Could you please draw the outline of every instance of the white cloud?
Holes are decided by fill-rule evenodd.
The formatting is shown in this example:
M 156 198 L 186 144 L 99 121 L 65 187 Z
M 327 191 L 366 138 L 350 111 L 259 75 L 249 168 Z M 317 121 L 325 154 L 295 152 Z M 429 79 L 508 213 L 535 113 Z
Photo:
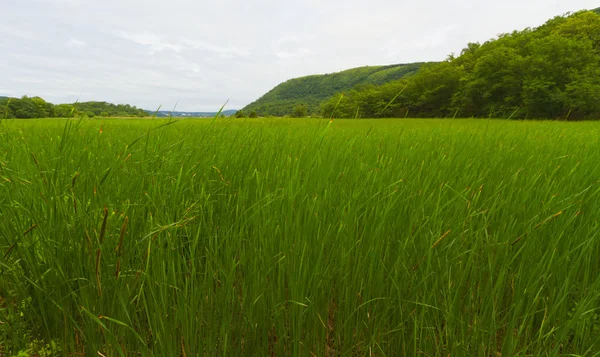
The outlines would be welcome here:
M 147 32 L 141 33 L 125 33 L 119 34 L 124 38 L 128 40 L 132 41 L 140 45 L 150 47 L 150 53 L 160 52 L 166 50 L 170 50 L 176 53 L 178 53 L 182 51 L 184 47 L 178 44 L 174 43 L 170 43 L 165 41 L 159 36 L 155 34 Z
M 75 38 L 72 38 L 65 42 L 65 46 L 71 48 L 81 47 L 85 47 L 87 44 L 86 42 L 79 40 Z
M 248 56 L 251 54 L 249 50 L 243 46 L 235 46 L 227 47 L 216 45 L 210 42 L 201 40 L 194 40 L 183 38 L 181 41 L 183 46 L 194 49 L 199 50 L 217 53 L 221 55 L 234 57 L 241 56 Z
M 315 54 L 315 52 L 310 49 L 306 48 L 298 48 L 297 50 L 289 52 L 284 51 L 280 51 L 275 53 L 280 59 L 287 59 L 297 57 L 302 57 L 309 56 Z

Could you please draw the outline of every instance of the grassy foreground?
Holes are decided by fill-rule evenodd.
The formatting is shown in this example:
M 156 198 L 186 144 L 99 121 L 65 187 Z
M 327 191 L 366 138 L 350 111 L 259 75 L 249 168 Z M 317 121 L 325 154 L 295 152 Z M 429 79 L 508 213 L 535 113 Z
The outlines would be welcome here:
M 30 354 L 77 356 L 546 356 L 566 355 L 597 356 L 600 349 L 600 123 L 411 120 L 372 120 L 330 121 L 280 120 L 231 121 L 191 120 L 165 125 L 167 121 L 61 121 L 57 120 L 7 121 L 0 123 L 0 355 L 12 356 L 28 350 Z

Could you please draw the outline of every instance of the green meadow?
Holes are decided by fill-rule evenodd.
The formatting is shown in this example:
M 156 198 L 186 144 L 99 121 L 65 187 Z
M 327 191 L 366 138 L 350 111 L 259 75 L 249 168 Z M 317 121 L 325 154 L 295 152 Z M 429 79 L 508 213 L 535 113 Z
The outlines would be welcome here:
M 582 122 L 479 120 L 415 120 L 205 119 L 176 121 L 156 120 L 5 120 L 0 123 L 0 356 L 545 356 L 600 356 L 600 122 Z

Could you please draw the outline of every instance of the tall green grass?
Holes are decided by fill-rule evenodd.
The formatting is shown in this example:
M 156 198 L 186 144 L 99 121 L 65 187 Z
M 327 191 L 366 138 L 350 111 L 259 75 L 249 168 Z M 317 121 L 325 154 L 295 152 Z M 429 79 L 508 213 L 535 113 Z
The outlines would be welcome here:
M 38 121 L 4 121 L 0 126 L 0 354 L 11 356 L 27 350 L 66 356 L 244 356 L 599 356 L 600 340 L 600 125 L 595 123 L 393 120 L 318 121 L 312 120 L 181 121 Z

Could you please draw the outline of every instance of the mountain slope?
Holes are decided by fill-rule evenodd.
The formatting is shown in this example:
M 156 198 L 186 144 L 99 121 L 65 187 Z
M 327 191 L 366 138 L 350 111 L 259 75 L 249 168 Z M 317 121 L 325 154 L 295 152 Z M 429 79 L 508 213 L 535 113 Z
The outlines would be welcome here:
M 336 73 L 321 75 L 313 75 L 289 80 L 279 85 L 254 102 L 242 109 L 246 112 L 256 111 L 260 115 L 270 115 L 279 116 L 291 114 L 296 105 L 305 105 L 309 113 L 317 113 L 321 102 L 337 93 L 349 90 L 358 85 L 379 85 L 415 74 L 424 63 L 413 63 L 411 64 L 401 64 L 386 66 L 368 66 L 351 69 Z
M 598 8 L 591 11 L 598 13 L 599 15 L 600 13 L 600 8 Z

